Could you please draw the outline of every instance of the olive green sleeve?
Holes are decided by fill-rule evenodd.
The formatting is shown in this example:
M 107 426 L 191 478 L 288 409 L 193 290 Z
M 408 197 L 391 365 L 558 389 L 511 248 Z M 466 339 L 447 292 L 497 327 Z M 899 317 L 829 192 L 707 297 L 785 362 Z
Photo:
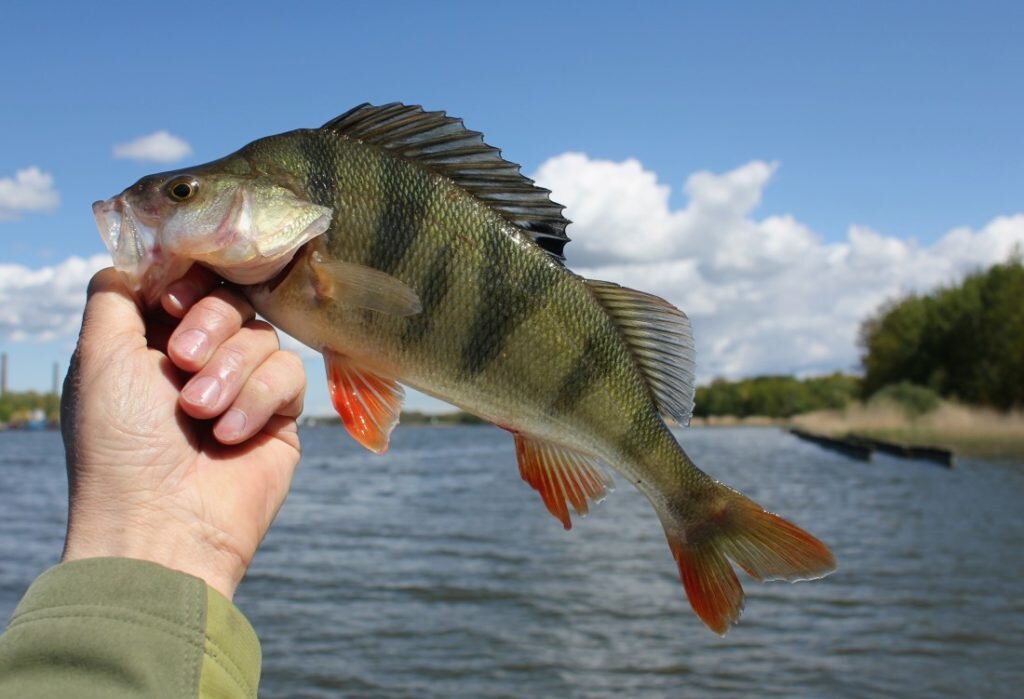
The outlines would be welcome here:
M 41 575 L 27 591 L 0 640 L 0 698 L 67 697 L 117 699 L 122 697 L 217 698 L 256 697 L 260 666 L 260 646 L 252 626 L 230 601 L 195 577 L 148 562 L 117 558 L 96 558 L 60 564 Z

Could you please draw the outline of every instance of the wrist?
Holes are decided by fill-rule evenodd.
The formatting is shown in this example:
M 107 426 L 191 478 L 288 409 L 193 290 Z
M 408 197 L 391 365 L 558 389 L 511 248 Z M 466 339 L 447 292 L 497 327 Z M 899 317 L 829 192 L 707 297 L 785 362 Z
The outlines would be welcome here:
M 176 524 L 154 527 L 150 524 L 103 521 L 72 516 L 69 520 L 68 532 L 61 560 L 65 562 L 95 558 L 124 558 L 150 562 L 197 577 L 231 601 L 248 565 L 223 548 L 211 546 L 206 537 L 188 527 Z

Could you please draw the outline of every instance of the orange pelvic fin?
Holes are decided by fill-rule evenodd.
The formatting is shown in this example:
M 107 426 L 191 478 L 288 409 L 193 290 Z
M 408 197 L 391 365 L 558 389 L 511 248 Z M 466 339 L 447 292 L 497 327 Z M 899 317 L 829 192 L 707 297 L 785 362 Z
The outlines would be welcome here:
M 744 591 L 731 566 L 730 560 L 757 580 L 783 579 L 793 582 L 823 577 L 835 569 L 835 561 L 831 552 L 822 542 L 794 524 L 765 510 L 739 493 L 719 485 L 718 498 L 709 508 L 709 516 L 703 521 L 683 527 L 674 526 L 663 519 L 670 548 L 677 563 L 682 581 L 693 610 L 706 625 L 720 635 L 725 635 L 731 625 L 737 621 L 743 609 Z
M 595 503 L 600 502 L 613 488 L 613 482 L 595 458 L 536 438 L 514 433 L 517 456 L 522 478 L 539 492 L 547 509 L 568 530 L 572 526 L 569 511 L 570 504 L 579 516 L 584 516 L 589 512 L 588 499 Z
M 351 436 L 362 445 L 376 453 L 383 453 L 387 450 L 390 433 L 398 423 L 404 394 L 402 387 L 395 381 L 354 366 L 347 357 L 327 350 L 325 357 L 330 394 L 335 408 Z

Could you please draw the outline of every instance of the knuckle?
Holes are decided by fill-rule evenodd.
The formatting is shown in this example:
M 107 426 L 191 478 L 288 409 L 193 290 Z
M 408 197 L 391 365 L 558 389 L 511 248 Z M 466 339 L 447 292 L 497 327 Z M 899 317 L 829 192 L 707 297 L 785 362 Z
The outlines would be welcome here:
M 245 365 L 247 354 L 244 348 L 231 343 L 226 343 L 220 347 L 218 352 L 217 363 L 226 368 L 234 370 L 240 368 Z
M 246 386 L 246 392 L 251 400 L 265 406 L 272 406 L 275 410 L 292 402 L 296 396 L 304 393 L 305 376 L 300 366 L 296 369 L 288 353 L 278 351 L 258 371 L 253 373 Z
M 196 304 L 191 314 L 198 325 L 205 327 L 220 327 L 232 325 L 237 322 L 237 315 L 234 309 L 222 300 L 212 294 L 203 298 Z
M 214 290 L 207 298 L 215 299 L 224 304 L 241 317 L 247 320 L 251 319 L 255 316 L 255 312 L 248 300 L 237 292 L 229 288 L 221 286 Z
M 277 392 L 274 386 L 266 377 L 254 374 L 249 380 L 246 388 L 252 399 L 259 404 L 268 404 L 274 402 L 274 398 Z
M 278 351 L 278 360 L 281 364 L 283 374 L 288 377 L 289 383 L 298 385 L 299 390 L 304 390 L 306 383 L 305 369 L 301 359 L 293 353 L 284 351 Z

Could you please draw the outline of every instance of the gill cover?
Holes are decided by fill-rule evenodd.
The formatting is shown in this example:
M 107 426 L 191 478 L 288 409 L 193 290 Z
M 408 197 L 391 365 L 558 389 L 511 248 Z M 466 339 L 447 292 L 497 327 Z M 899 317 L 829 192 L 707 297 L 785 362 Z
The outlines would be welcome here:
M 300 246 L 327 231 L 332 217 L 332 209 L 298 198 L 288 190 L 280 187 L 242 187 L 237 188 L 229 212 L 217 228 L 203 236 L 190 235 L 176 229 L 176 222 L 169 225 L 168 237 L 178 242 L 178 252 L 202 263 L 230 281 L 245 285 L 267 281 L 287 265 Z

